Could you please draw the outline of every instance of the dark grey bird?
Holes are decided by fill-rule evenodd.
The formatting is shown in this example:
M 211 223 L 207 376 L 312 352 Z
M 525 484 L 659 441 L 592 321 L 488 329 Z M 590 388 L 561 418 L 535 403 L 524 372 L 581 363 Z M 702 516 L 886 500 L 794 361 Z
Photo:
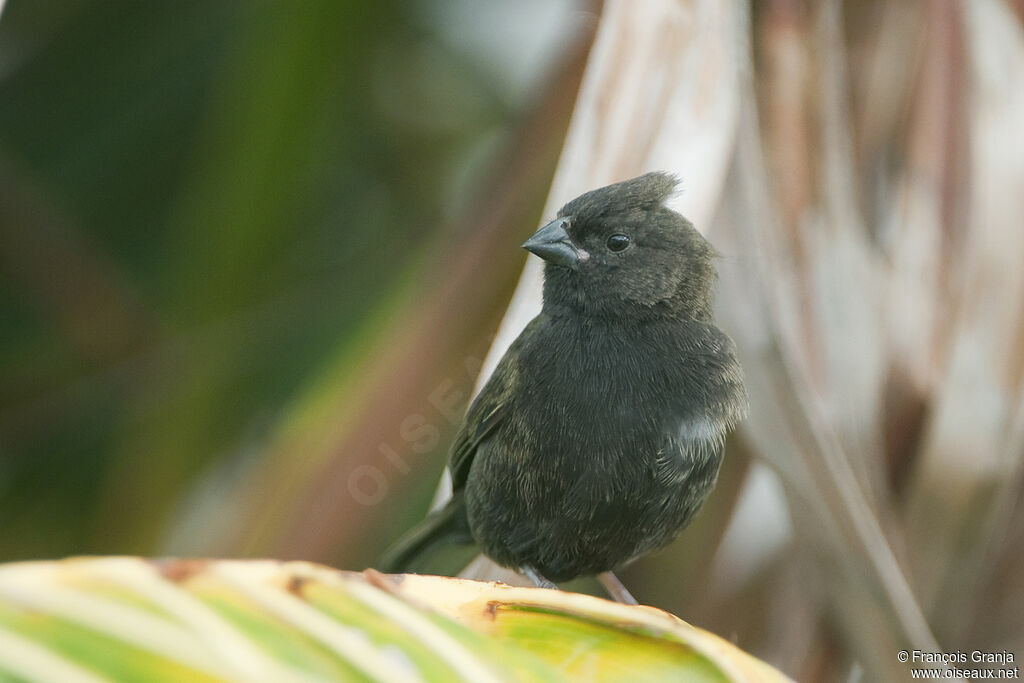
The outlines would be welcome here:
M 742 374 L 731 339 L 713 323 L 714 250 L 685 218 L 665 206 L 678 184 L 672 175 L 656 172 L 588 192 L 568 203 L 522 246 L 545 260 L 543 308 L 515 340 L 468 411 L 448 458 L 454 493 L 449 503 L 403 537 L 384 558 L 384 570 L 405 571 L 418 556 L 443 543 L 474 543 L 496 563 L 522 571 L 543 586 L 585 575 L 604 575 L 670 543 L 691 520 L 714 487 L 722 459 L 725 436 L 745 414 L 747 403 Z

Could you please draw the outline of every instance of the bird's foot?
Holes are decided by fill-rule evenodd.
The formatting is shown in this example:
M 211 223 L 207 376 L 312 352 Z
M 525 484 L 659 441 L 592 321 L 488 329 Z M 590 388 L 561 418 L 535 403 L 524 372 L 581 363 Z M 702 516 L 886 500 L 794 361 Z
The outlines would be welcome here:
M 546 578 L 533 567 L 529 565 L 525 565 L 520 568 L 520 572 L 524 575 L 539 588 L 554 589 L 558 589 L 557 585 Z
M 612 571 L 606 571 L 597 575 L 598 580 L 609 594 L 610 597 L 617 602 L 628 605 L 637 605 L 638 602 L 616 576 Z

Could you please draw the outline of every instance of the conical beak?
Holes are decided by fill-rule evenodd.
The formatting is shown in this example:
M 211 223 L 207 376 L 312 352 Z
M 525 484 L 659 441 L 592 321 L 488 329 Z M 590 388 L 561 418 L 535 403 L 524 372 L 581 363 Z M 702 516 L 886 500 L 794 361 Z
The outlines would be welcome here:
M 555 220 L 542 227 L 521 246 L 551 264 L 576 269 L 581 260 L 585 260 L 590 255 L 575 246 L 566 230 L 569 224 L 569 218 L 564 217 Z

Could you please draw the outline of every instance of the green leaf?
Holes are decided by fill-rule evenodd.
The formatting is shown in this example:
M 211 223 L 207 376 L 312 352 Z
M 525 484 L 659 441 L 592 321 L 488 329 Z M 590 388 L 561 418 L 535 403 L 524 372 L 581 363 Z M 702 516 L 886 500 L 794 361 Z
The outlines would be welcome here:
M 586 680 L 785 681 L 785 677 L 726 642 L 656 609 L 626 606 L 579 594 L 439 577 L 343 572 L 304 562 L 187 560 L 152 561 L 139 558 L 113 557 L 0 565 L 0 676 L 3 680 L 292 681 L 549 681 Z

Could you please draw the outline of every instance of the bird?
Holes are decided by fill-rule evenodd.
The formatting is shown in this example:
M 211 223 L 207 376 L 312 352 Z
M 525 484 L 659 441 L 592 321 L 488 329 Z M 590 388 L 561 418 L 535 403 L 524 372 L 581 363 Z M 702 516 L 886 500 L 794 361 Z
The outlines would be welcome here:
M 406 571 L 423 555 L 447 544 L 474 544 L 495 563 L 522 573 L 538 586 L 549 587 L 582 576 L 596 576 L 623 602 L 635 602 L 612 572 L 671 543 L 690 522 L 713 489 L 721 466 L 726 436 L 746 415 L 748 400 L 734 342 L 714 324 L 713 305 L 717 252 L 688 220 L 665 204 L 679 188 L 676 176 L 658 171 L 589 191 L 567 203 L 522 246 L 545 261 L 542 310 L 515 339 L 476 398 L 471 402 L 448 456 L 453 493 L 448 503 L 406 534 L 385 554 L 380 568 L 392 572 Z

